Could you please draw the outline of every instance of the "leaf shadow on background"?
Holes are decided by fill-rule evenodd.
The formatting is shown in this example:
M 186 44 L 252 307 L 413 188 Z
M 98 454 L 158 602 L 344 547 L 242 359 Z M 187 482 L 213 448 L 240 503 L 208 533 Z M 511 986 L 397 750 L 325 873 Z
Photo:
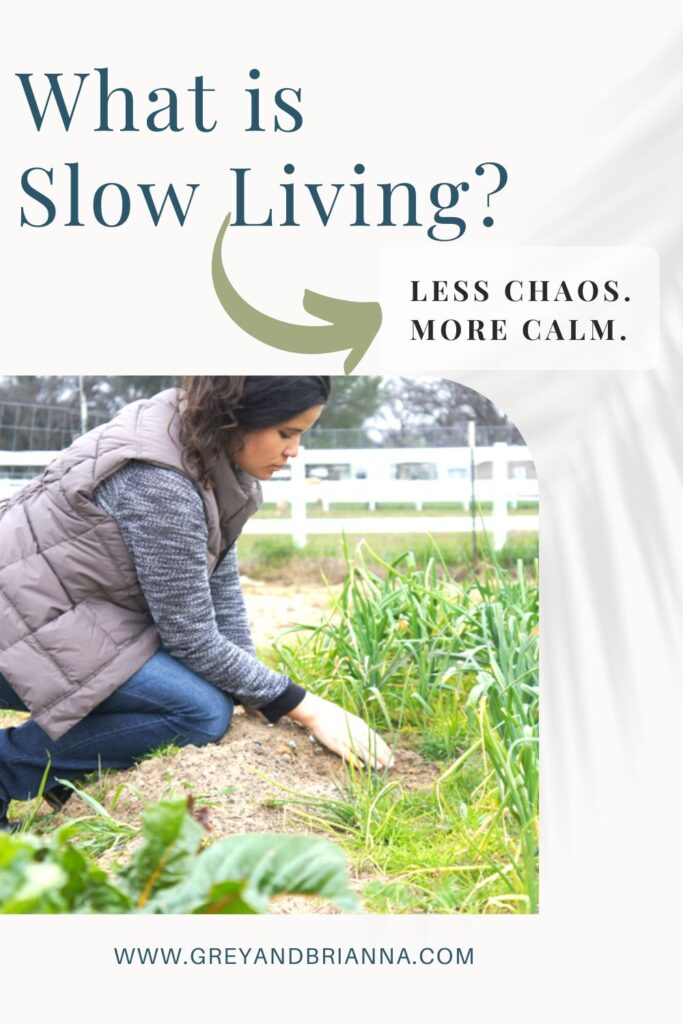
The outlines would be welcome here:
M 556 595 L 554 623 L 544 622 L 543 679 L 557 681 L 556 693 L 544 689 L 543 720 L 552 727 L 556 766 L 552 804 L 562 801 L 570 834 L 572 774 L 578 761 L 587 781 L 602 764 L 605 724 L 616 731 L 623 762 L 612 771 L 630 770 L 641 732 L 643 670 L 646 651 L 658 652 L 668 666 L 682 662 L 679 617 L 683 596 L 678 513 L 683 503 L 683 416 L 677 383 L 683 381 L 683 212 L 679 184 L 683 176 L 683 37 L 677 36 L 662 53 L 633 75 L 618 92 L 595 108 L 589 122 L 574 128 L 588 150 L 582 176 L 544 211 L 529 219 L 535 226 L 527 245 L 647 245 L 657 248 L 661 262 L 661 356 L 650 371 L 512 374 L 506 393 L 528 409 L 522 395 L 533 384 L 535 404 L 521 429 L 536 440 L 534 452 L 538 465 L 553 462 L 553 489 L 545 489 L 541 468 L 542 556 L 542 599 L 546 579 Z M 660 679 L 652 666 L 652 697 L 665 703 L 667 694 L 679 688 L 678 679 Z M 596 800 L 598 788 L 586 785 L 581 797 Z M 571 688 L 559 689 L 569 670 Z M 600 676 L 609 684 L 608 694 L 598 682 Z M 642 632 L 634 643 L 634 622 Z

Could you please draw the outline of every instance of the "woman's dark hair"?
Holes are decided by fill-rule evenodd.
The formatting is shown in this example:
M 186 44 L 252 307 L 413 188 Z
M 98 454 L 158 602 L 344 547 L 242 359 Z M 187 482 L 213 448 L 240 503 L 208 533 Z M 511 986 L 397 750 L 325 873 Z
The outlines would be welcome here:
M 222 452 L 231 456 L 240 450 L 245 434 L 250 431 L 274 426 L 289 420 L 313 406 L 325 404 L 330 396 L 331 380 L 326 376 L 194 376 L 184 378 L 182 389 L 183 405 L 180 416 L 180 438 L 187 460 L 204 486 L 211 487 L 211 473 Z

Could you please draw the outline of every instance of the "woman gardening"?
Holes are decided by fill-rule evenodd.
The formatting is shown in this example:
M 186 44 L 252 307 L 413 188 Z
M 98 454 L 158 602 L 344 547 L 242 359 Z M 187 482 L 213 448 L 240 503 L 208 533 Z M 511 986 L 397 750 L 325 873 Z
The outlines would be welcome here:
M 228 728 L 236 701 L 259 711 L 272 723 L 285 715 L 307 727 L 326 746 L 343 757 L 384 768 L 390 761 L 389 748 L 362 720 L 258 662 L 252 645 L 236 560 L 235 541 L 262 499 L 260 484 L 297 455 L 301 437 L 319 418 L 331 391 L 328 376 L 295 377 L 187 377 L 183 386 L 131 404 L 106 424 L 77 439 L 45 471 L 0 506 L 0 708 L 30 711 L 33 716 L 18 727 L 0 729 L 0 828 L 8 829 L 8 802 L 36 797 L 49 764 L 43 795 L 53 809 L 62 806 L 71 791 L 56 779 L 77 779 L 99 767 L 128 768 L 147 752 L 169 743 L 202 745 L 220 740 Z

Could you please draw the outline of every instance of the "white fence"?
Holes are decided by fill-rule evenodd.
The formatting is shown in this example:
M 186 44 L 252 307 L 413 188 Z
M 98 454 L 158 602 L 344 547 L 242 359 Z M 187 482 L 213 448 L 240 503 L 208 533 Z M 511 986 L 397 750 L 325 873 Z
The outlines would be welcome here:
M 310 516 L 307 506 L 315 505 L 325 513 L 336 503 L 363 504 L 374 511 L 378 504 L 413 504 L 417 513 L 428 503 L 458 504 L 467 509 L 472 499 L 471 460 L 475 469 L 474 493 L 476 504 L 491 504 L 491 513 L 477 517 L 476 525 L 490 534 L 497 549 L 502 548 L 510 530 L 537 531 L 538 515 L 509 514 L 520 501 L 538 502 L 538 482 L 527 448 L 496 443 L 491 447 L 463 448 L 301 449 L 286 471 L 263 483 L 264 500 L 277 505 L 282 514 L 276 517 L 257 516 L 248 521 L 244 532 L 256 534 L 283 534 L 292 536 L 297 545 L 304 545 L 308 534 L 462 533 L 473 529 L 469 515 L 402 515 L 335 518 Z M 7 476 L 2 467 L 39 470 L 56 456 L 56 452 L 0 452 L 0 501 L 27 481 Z M 428 477 L 420 479 L 400 478 L 417 476 Z

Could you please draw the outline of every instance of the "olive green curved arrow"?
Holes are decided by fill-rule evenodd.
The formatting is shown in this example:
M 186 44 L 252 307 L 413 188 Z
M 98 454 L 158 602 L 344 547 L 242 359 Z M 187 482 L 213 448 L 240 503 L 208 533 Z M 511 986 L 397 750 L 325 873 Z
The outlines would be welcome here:
M 277 320 L 257 310 L 242 298 L 229 280 L 222 262 L 222 243 L 231 218 L 228 213 L 215 240 L 212 259 L 212 278 L 215 291 L 224 310 L 237 325 L 248 334 L 272 347 L 291 352 L 305 354 L 319 354 L 351 349 L 344 363 L 344 373 L 349 374 L 363 357 L 381 326 L 382 314 L 380 305 L 375 302 L 359 302 L 334 298 L 308 290 L 304 291 L 303 306 L 306 312 L 328 322 L 324 324 L 300 325 Z

